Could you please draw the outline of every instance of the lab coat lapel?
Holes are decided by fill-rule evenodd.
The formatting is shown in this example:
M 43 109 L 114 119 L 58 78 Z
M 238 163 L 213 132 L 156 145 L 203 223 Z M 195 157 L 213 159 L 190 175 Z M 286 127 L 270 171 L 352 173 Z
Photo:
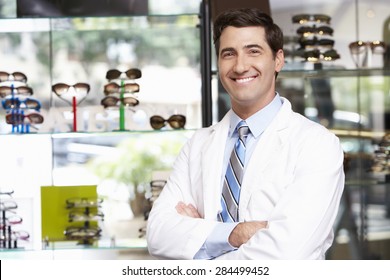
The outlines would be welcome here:
M 204 218 L 215 219 L 220 208 L 220 198 L 221 192 L 220 188 L 221 184 L 221 175 L 226 141 L 228 133 L 230 117 L 229 118 L 229 112 L 222 120 L 211 128 L 209 138 L 205 143 L 204 147 L 201 152 L 202 154 L 202 160 L 201 164 L 202 174 L 203 195 L 204 203 Z

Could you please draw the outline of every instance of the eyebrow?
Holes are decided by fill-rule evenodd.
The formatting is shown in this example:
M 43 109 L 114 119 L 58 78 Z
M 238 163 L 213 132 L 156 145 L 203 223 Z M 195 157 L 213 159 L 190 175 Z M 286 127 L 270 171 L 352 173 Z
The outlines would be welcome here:
M 246 45 L 245 44 L 244 49 L 256 48 L 263 49 L 263 47 L 257 44 L 248 44 L 250 45 Z

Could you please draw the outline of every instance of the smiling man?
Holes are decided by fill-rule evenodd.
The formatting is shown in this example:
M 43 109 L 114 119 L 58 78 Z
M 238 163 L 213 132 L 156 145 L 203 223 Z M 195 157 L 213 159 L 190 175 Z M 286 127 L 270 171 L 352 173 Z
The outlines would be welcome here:
M 153 207 L 148 219 L 147 238 L 149 253 L 158 258 L 173 259 L 323 259 L 333 240 L 333 227 L 344 186 L 343 152 L 337 137 L 322 126 L 292 111 L 290 102 L 276 92 L 275 85 L 276 79 L 284 64 L 283 43 L 283 33 L 268 15 L 257 9 L 237 9 L 224 12 L 214 21 L 214 41 L 218 59 L 219 78 L 230 97 L 232 107 L 220 122 L 210 127 L 199 129 L 183 148 L 174 165 L 170 178 Z

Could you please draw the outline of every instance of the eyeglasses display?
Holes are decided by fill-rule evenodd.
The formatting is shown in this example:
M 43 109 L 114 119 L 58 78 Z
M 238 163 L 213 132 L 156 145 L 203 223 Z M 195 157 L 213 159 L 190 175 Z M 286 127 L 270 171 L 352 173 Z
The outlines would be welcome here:
M 9 73 L 4 71 L 0 71 L 0 97 L 3 98 L 2 102 L 2 106 L 6 111 L 6 123 L 12 125 L 12 133 L 29 133 L 31 127 L 38 129 L 36 125 L 43 123 L 44 119 L 42 115 L 39 112 L 41 108 L 41 104 L 39 100 L 30 97 L 33 93 L 33 89 L 26 84 L 27 80 L 27 76 L 21 72 L 17 72 Z
M 305 62 L 313 62 L 316 67 L 322 67 L 321 62 L 332 61 L 339 59 L 340 57 L 339 53 L 334 48 L 335 42 L 331 37 L 333 36 L 334 30 L 330 25 L 331 17 L 324 14 L 300 14 L 292 16 L 292 24 L 299 24 L 295 32 L 299 35 L 297 42 L 300 46 L 297 50 L 286 52 L 303 58 Z
M 115 69 L 108 70 L 106 74 L 106 79 L 110 82 L 104 86 L 104 90 L 103 91 L 106 96 L 101 100 L 101 105 L 106 109 L 119 109 L 119 131 L 123 131 L 126 130 L 125 125 L 125 109 L 139 105 L 139 101 L 136 95 L 140 90 L 140 85 L 133 80 L 138 79 L 142 77 L 142 73 L 140 69 L 136 68 L 131 68 L 126 71 L 122 71 Z M 113 80 L 117 80 L 119 82 L 113 82 Z
M 144 212 L 144 216 L 145 220 L 148 220 L 149 214 L 153 206 L 153 204 L 158 197 L 165 186 L 167 182 L 167 180 L 159 179 L 154 180 L 150 181 L 149 186 L 150 184 L 150 192 L 147 192 L 145 195 L 146 198 L 148 203 Z M 140 237 L 139 235 L 140 238 L 146 235 L 146 226 L 144 226 L 139 229 Z
M 176 114 L 171 116 L 167 119 L 164 119 L 163 117 L 156 115 L 150 117 L 150 124 L 152 128 L 157 130 L 164 128 L 167 122 L 173 129 L 183 129 L 186 123 L 186 117 L 180 114 Z
M 72 105 L 73 117 L 73 132 L 77 132 L 77 107 L 87 96 L 90 90 L 90 85 L 87 83 L 79 82 L 71 85 L 64 83 L 59 83 L 52 85 L 52 91 L 61 99 Z
M 20 248 L 18 244 L 19 241 L 29 241 L 30 235 L 27 231 L 19 229 L 15 231 L 15 227 L 16 227 L 23 222 L 23 219 L 14 212 L 18 207 L 17 202 L 12 198 L 13 191 L 9 192 L 4 192 L 0 191 L 0 246 L 1 249 L 15 249 Z
M 369 61 L 369 60 L 372 55 L 382 55 L 386 53 L 386 48 L 387 48 L 386 44 L 382 41 L 377 40 L 373 41 L 364 41 L 358 40 L 360 41 L 355 41 L 350 43 L 349 46 L 350 53 L 353 60 L 357 68 L 364 67 L 368 67 L 370 62 Z
M 78 244 L 89 245 L 100 238 L 102 230 L 97 224 L 95 225 L 91 223 L 95 222 L 96 223 L 104 220 L 104 214 L 97 209 L 101 207 L 103 200 L 99 198 L 73 197 L 66 200 L 66 208 L 71 210 L 68 215 L 68 219 L 70 223 L 76 222 L 80 222 L 83 224 L 80 226 L 70 226 L 65 229 L 64 232 L 66 239 L 71 240 L 78 240 Z

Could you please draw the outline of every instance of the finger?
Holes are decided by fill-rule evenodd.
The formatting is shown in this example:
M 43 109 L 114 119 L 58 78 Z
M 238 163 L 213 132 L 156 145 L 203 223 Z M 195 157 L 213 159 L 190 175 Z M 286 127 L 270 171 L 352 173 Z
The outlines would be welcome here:
M 176 206 L 175 208 L 178 213 L 182 215 L 185 215 L 185 211 L 184 207 L 185 209 L 185 205 L 184 203 L 180 201 Z
M 192 217 L 196 218 L 200 218 L 200 215 L 196 208 L 191 204 L 188 204 L 187 207 L 187 209 L 190 213 Z

